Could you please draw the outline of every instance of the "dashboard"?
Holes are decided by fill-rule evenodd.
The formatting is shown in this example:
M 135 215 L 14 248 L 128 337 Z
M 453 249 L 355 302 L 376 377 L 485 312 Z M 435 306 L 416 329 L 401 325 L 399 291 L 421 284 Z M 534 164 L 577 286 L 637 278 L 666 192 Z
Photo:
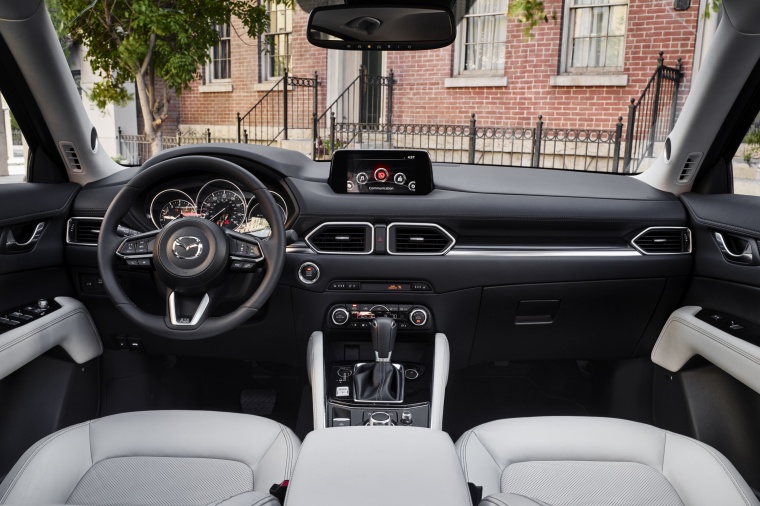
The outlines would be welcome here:
M 648 354 L 672 308 L 678 303 L 692 267 L 691 254 L 651 254 L 636 248 L 636 238 L 648 230 L 670 229 L 681 238 L 689 221 L 680 200 L 628 176 L 524 168 L 430 163 L 409 151 L 405 158 L 391 159 L 389 153 L 366 153 L 364 160 L 344 159 L 335 169 L 295 152 L 253 145 L 198 145 L 160 153 L 142 167 L 130 168 L 80 189 L 69 216 L 96 228 L 116 194 L 141 171 L 170 158 L 195 154 L 226 159 L 253 173 L 272 193 L 289 233 L 282 277 L 264 309 L 248 323 L 223 336 L 191 343 L 144 336 L 126 323 L 105 294 L 97 292 L 97 263 L 95 246 L 68 241 L 67 257 L 82 298 L 91 305 L 102 335 L 109 339 L 129 334 L 142 338 L 140 346 L 154 353 L 188 353 L 206 356 L 243 357 L 301 365 L 310 333 L 322 329 L 367 342 L 361 321 L 348 320 L 339 326 L 327 318 L 335 308 L 352 306 L 423 307 L 430 313 L 431 328 L 415 332 L 444 332 L 450 340 L 452 367 L 502 360 L 623 358 Z M 270 233 L 254 197 L 238 181 L 223 179 L 203 170 L 178 175 L 142 191 L 122 225 L 137 232 L 146 232 L 191 215 L 208 219 L 228 229 L 264 237 Z M 122 287 L 151 315 L 166 310 L 150 273 L 125 266 L 120 272 Z M 228 298 L 217 310 L 223 314 L 257 287 L 259 273 L 252 272 L 231 276 Z M 379 187 L 403 173 L 406 190 L 355 191 L 363 173 Z M 608 328 L 620 329 L 611 339 Z M 334 350 L 339 357 L 352 350 Z M 413 194 L 408 185 L 417 182 Z
M 271 227 L 261 211 L 261 207 L 252 192 L 245 190 L 237 182 L 210 177 L 201 179 L 188 178 L 171 181 L 151 190 L 144 200 L 144 215 L 154 228 L 159 229 L 176 220 L 186 217 L 198 217 L 212 221 L 221 227 L 263 238 L 271 236 Z M 270 188 L 270 192 L 280 211 L 283 224 L 287 223 L 294 207 L 290 199 L 283 196 L 285 192 Z

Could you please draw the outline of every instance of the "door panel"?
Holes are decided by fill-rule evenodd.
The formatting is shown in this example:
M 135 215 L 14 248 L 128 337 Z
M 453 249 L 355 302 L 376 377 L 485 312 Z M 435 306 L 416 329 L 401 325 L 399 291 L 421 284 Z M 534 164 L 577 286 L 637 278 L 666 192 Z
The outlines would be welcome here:
M 680 197 L 688 212 L 693 236 L 694 274 L 681 306 L 695 306 L 708 311 L 703 319 L 688 328 L 701 333 L 697 337 L 721 334 L 734 320 L 743 322 L 739 329 L 729 331 L 740 340 L 741 346 L 728 347 L 726 351 L 746 346 L 753 350 L 751 327 L 760 324 L 760 252 L 757 244 L 760 239 L 760 197 L 729 194 L 709 195 L 688 193 Z M 694 437 L 718 449 L 735 465 L 753 488 L 760 489 L 760 461 L 756 449 L 757 418 L 760 411 L 760 395 L 727 374 L 741 375 L 724 363 L 726 373 L 702 357 L 695 357 L 675 374 L 660 368 L 655 378 L 655 422 L 664 428 Z M 734 361 L 753 354 L 742 354 L 740 349 Z M 697 331 L 702 324 L 709 326 L 707 330 Z M 714 347 L 719 341 L 712 340 L 706 343 Z M 722 320 L 709 321 L 712 315 Z

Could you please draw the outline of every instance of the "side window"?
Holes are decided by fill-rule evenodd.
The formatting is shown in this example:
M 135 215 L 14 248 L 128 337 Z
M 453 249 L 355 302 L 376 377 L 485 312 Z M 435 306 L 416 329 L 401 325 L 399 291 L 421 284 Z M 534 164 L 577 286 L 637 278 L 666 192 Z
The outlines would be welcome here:
M 738 194 L 760 196 L 760 116 L 753 123 L 734 157 L 732 163 L 733 167 L 734 187 L 734 193 Z
M 507 11 L 507 0 L 468 0 L 466 13 L 459 26 L 456 55 L 455 74 L 463 76 L 470 75 L 503 75 L 505 66 Z
M 290 72 L 291 64 L 291 53 L 293 22 L 293 8 L 286 4 L 267 1 L 267 7 L 269 18 L 269 25 L 267 33 L 263 36 L 264 48 L 262 55 L 262 65 L 264 81 L 282 77 L 286 68 Z
M 621 71 L 624 65 L 623 61 L 628 9 L 627 0 L 568 0 L 565 4 L 565 29 L 566 39 L 563 49 L 562 69 L 565 73 L 603 73 L 607 71 Z
M 0 95 L 0 184 L 24 182 L 26 178 L 28 150 L 26 148 L 26 143 L 18 126 L 6 103 L 4 98 Z

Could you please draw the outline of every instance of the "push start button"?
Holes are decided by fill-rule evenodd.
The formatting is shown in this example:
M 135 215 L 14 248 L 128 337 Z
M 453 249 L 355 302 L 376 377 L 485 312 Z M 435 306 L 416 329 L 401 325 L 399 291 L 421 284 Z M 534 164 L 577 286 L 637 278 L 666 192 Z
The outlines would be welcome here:
M 305 284 L 310 285 L 314 284 L 320 277 L 320 271 L 317 265 L 311 262 L 306 262 L 299 267 L 298 276 L 301 282 Z

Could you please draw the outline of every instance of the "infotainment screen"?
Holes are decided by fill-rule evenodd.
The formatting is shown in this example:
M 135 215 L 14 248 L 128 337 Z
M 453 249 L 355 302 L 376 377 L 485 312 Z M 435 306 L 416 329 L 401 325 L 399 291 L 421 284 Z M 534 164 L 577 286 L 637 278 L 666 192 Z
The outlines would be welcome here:
M 431 192 L 433 188 L 431 161 L 427 152 L 418 150 L 338 150 L 333 154 L 329 184 L 336 193 L 361 194 L 406 195 L 425 195 Z

